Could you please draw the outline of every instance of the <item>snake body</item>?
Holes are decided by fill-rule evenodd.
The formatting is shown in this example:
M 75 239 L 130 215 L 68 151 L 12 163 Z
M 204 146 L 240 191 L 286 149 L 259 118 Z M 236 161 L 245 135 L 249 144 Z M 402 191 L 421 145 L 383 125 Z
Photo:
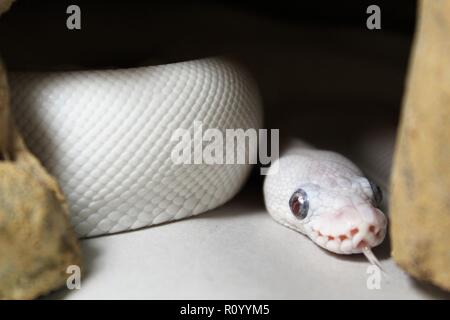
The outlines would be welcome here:
M 172 139 L 172 133 L 181 128 L 191 133 L 192 140 L 185 144 L 186 149 L 204 141 L 194 132 L 193 124 L 196 120 L 208 127 L 220 129 L 259 129 L 262 125 L 262 109 L 257 88 L 244 70 L 234 64 L 217 58 L 212 58 L 157 66 L 110 70 L 37 73 L 15 73 L 11 75 L 12 106 L 16 121 L 29 147 L 40 158 L 44 165 L 58 180 L 69 201 L 72 222 L 81 237 L 98 235 L 140 228 L 195 215 L 219 206 L 234 196 L 242 187 L 251 169 L 251 164 L 177 164 L 172 161 L 171 155 L 179 142 Z M 264 184 L 264 193 L 267 209 L 276 221 L 307 235 L 320 246 L 337 253 L 357 253 L 365 245 L 370 247 L 379 244 L 384 238 L 386 226 L 384 215 L 373 206 L 374 193 L 370 183 L 351 162 L 338 154 L 307 148 L 301 143 L 294 143 L 271 168 Z M 308 211 L 303 217 L 298 211 L 299 205 L 308 206 Z M 305 199 L 298 196 L 306 194 Z

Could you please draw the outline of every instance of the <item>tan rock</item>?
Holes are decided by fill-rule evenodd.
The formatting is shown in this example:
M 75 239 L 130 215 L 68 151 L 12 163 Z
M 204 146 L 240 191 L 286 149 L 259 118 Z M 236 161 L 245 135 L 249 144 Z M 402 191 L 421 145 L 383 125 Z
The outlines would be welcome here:
M 80 250 L 76 239 L 70 227 L 64 206 L 56 194 L 34 175 L 11 162 L 2 161 L 0 165 L 0 299 L 27 299 L 34 298 L 65 285 L 68 275 L 66 271 L 70 265 L 80 265 Z
M 0 15 L 4 12 L 5 12 L 9 9 L 12 4 L 14 0 L 0 0 Z
M 39 162 L 28 150 L 12 122 L 9 113 L 9 95 L 5 71 L 0 60 L 0 299 L 33 299 L 65 285 L 68 277 L 67 268 L 72 265 L 81 266 L 81 254 L 77 238 L 70 225 L 68 217 L 68 207 L 61 191 L 57 183 L 46 171 Z M 11 1 L 0 1 L 0 13 L 8 8 Z
M 394 259 L 404 269 L 416 278 L 429 281 L 442 288 L 450 290 L 450 112 L 450 1 L 421 1 L 419 8 L 419 20 L 410 67 L 393 170 L 391 189 L 391 235 Z
M 68 266 L 73 265 L 81 266 L 81 254 L 77 239 L 70 225 L 68 217 L 68 208 L 63 195 L 57 183 L 45 170 L 38 161 L 28 150 L 17 132 L 8 120 L 7 94 L 4 75 L 0 74 L 0 128 L 0 132 L 5 133 L 8 138 L 1 140 L 0 151 L 8 149 L 8 155 L 3 157 L 0 161 L 0 299 L 28 299 L 40 296 L 64 285 L 68 276 L 66 272 Z M 5 149 L 6 141 L 10 141 L 10 147 Z M 8 130 L 4 130 L 6 123 Z

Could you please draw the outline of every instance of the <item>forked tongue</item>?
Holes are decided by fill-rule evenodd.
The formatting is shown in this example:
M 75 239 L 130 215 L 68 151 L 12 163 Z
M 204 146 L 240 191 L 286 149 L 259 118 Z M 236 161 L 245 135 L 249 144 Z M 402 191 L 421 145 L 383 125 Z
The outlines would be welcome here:
M 383 268 L 382 267 L 380 262 L 376 257 L 370 247 L 366 246 L 365 245 L 362 249 L 362 252 L 370 263 L 373 265 L 374 265 L 380 269 L 386 276 L 387 274 Z

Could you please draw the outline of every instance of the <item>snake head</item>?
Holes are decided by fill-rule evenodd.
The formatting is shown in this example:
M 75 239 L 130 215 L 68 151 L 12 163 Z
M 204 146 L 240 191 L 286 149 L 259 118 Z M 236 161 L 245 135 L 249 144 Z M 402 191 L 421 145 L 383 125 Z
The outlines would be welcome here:
M 295 229 L 300 230 L 311 238 L 318 245 L 330 251 L 341 254 L 361 253 L 364 247 L 371 248 L 380 244 L 386 235 L 387 225 L 387 218 L 377 206 L 381 200 L 381 190 L 364 177 L 354 177 L 350 178 L 339 176 L 326 179 L 316 183 L 312 182 L 301 185 L 293 191 L 289 201 L 290 217 L 286 217 L 289 225 Z

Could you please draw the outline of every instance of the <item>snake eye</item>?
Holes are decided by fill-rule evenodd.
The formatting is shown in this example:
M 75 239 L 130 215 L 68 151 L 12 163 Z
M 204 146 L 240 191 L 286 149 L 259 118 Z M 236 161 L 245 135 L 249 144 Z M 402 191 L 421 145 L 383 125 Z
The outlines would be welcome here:
M 370 185 L 373 193 L 373 198 L 374 204 L 375 206 L 379 206 L 381 203 L 383 199 L 383 194 L 381 188 L 376 184 L 372 181 L 369 180 Z
M 289 201 L 289 206 L 291 211 L 294 215 L 296 217 L 301 220 L 305 218 L 307 216 L 309 208 L 309 203 L 307 193 L 302 189 L 297 189 L 292 195 Z

